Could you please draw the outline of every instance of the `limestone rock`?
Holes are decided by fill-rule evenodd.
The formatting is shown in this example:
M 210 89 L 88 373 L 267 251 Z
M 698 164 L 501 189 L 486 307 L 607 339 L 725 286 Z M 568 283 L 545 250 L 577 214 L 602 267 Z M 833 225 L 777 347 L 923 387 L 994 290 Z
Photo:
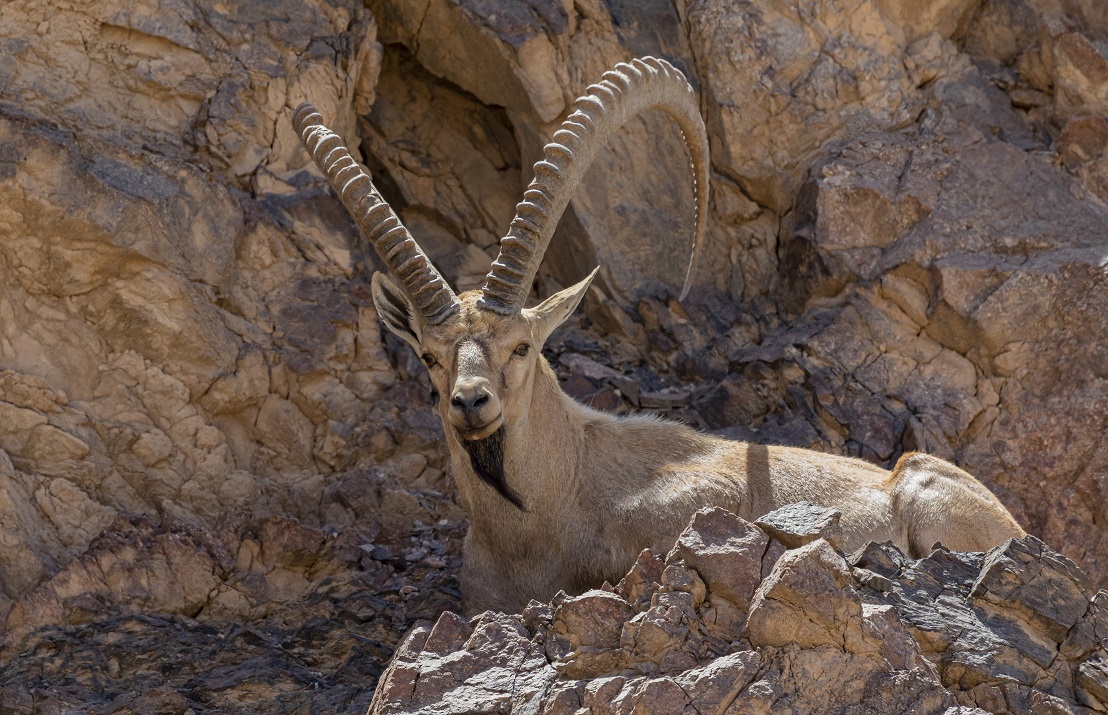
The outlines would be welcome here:
M 870 544 L 848 560 L 819 538 L 785 552 L 740 608 L 750 616 L 726 626 L 711 622 L 711 593 L 697 595 L 695 573 L 671 559 L 648 611 L 636 613 L 620 596 L 596 590 L 575 599 L 560 594 L 548 606 L 533 602 L 521 617 L 487 613 L 468 622 L 446 613 L 432 629 L 423 625 L 410 633 L 375 698 L 372 712 L 456 711 L 487 712 L 525 707 L 537 713 L 612 712 L 674 713 L 724 707 L 795 712 L 1021 713 L 1050 708 L 1059 713 L 1102 708 L 1107 639 L 1102 634 L 1081 648 L 1058 648 L 1075 620 L 1101 619 L 1099 597 L 1089 600 L 1086 576 L 1066 559 L 1029 537 L 1000 546 L 988 554 L 959 554 L 940 549 L 914 562 L 888 545 Z M 694 544 L 741 542 L 755 526 L 721 510 L 701 510 L 689 524 L 671 558 Z M 699 549 L 700 572 L 721 573 L 734 561 L 731 549 Z M 639 581 L 651 562 L 647 556 L 637 564 L 627 582 Z M 507 658 L 518 665 L 519 680 L 502 680 Z M 574 648 L 550 645 L 568 636 Z M 545 648 L 546 659 L 530 660 L 536 649 Z M 811 511 L 811 505 L 793 505 L 792 513 Z M 587 652 L 593 656 L 584 668 L 578 659 Z M 610 636 L 623 627 L 618 648 Z M 499 676 L 503 686 L 490 685 Z
M 742 187 L 752 199 L 780 214 L 784 213 L 823 145 L 849 132 L 889 129 L 910 123 L 920 98 L 902 63 L 888 63 L 884 58 L 904 55 L 907 43 L 900 25 L 889 23 L 879 2 L 829 2 L 801 7 L 777 2 L 733 4 L 712 2 L 683 3 L 694 54 L 709 101 L 708 121 L 713 138 L 713 160 L 741 178 Z M 928 25 L 914 25 L 913 34 L 927 34 Z M 941 13 L 922 19 L 925 23 L 937 20 Z M 903 3 L 886 3 L 891 8 L 908 7 Z
M 556 634 L 567 637 L 572 648 L 587 648 L 608 649 L 615 648 L 619 642 L 619 630 L 610 628 L 611 624 L 629 618 L 633 612 L 628 603 L 616 595 L 602 591 L 590 591 L 578 597 L 567 598 L 560 603 L 554 612 L 552 630 Z
M 1075 118 L 1067 123 L 1058 137 L 1058 150 L 1065 167 L 1076 175 L 1089 190 L 1103 200 L 1108 200 L 1108 122 L 1101 116 Z
M 653 596 L 661 585 L 665 564 L 663 560 L 655 557 L 649 549 L 645 549 L 640 555 L 631 569 L 617 585 L 614 590 L 638 611 L 644 610 L 650 603 Z
M 433 712 L 438 713 L 496 712 L 517 707 L 534 708 L 538 706 L 555 674 L 539 645 L 531 642 L 518 618 L 490 612 L 474 619 L 475 623 L 464 623 L 452 613 L 442 615 L 433 628 L 422 626 L 413 630 L 400 646 L 379 687 L 380 696 L 375 697 L 370 713 Z M 427 667 L 427 658 L 442 658 L 442 667 Z
M 749 601 L 760 579 L 762 559 L 767 550 L 768 540 L 765 533 L 721 508 L 704 508 L 695 514 L 688 529 L 679 537 L 672 552 L 698 573 L 712 593 L 730 601 L 740 608 Z
M 1097 480 L 1075 453 L 1047 448 L 1052 439 L 1039 437 L 1046 451 L 1027 452 L 1024 419 L 1066 432 L 1078 452 L 1099 465 L 1098 445 L 1058 422 L 1078 410 L 1090 415 L 1098 426 L 1108 416 L 1097 388 L 1104 349 L 1085 344 L 1080 327 L 1067 316 L 1086 315 L 1096 324 L 1106 293 L 1096 245 L 1108 217 L 1100 203 L 1074 200 L 1083 190 L 1061 170 L 1003 142 L 990 139 L 943 111 L 935 116 L 931 131 L 860 141 L 822 169 L 795 215 L 783 255 L 787 279 L 796 291 L 783 305 L 806 316 L 798 322 L 831 321 L 804 342 L 820 359 L 798 358 L 797 363 L 812 382 L 817 429 L 831 445 L 841 440 L 846 452 L 890 462 L 901 450 L 922 450 L 957 461 L 976 476 L 1000 488 L 1011 508 L 1058 545 L 1100 543 L 1100 534 L 1069 515 L 1098 506 L 1077 507 L 1077 497 L 1040 501 L 1028 485 L 1045 478 L 1031 475 L 1075 468 L 1083 485 Z M 1002 178 L 1014 170 L 1032 182 L 1041 201 L 1013 204 L 1023 216 L 1007 210 L 989 218 L 980 207 L 1004 202 L 993 192 L 1007 193 L 1016 180 Z M 1063 371 L 1048 357 L 1059 346 L 1074 346 L 1078 353 Z M 860 239 L 873 219 L 904 223 L 873 231 L 880 240 Z M 1061 321 L 1040 320 L 1040 301 L 1057 306 Z M 747 349 L 741 363 L 767 359 L 764 340 L 758 352 Z M 1052 388 L 1060 378 L 1079 388 L 1066 396 Z M 1095 559 L 1096 547 L 1071 550 L 1074 557 Z M 906 413 L 898 405 L 921 405 L 924 415 Z M 935 138 L 934 152 L 927 148 L 928 136 Z M 1022 254 L 1013 259 L 1005 245 Z M 1088 560 L 1091 574 L 1102 572 Z
M 845 561 L 826 541 L 818 540 L 785 554 L 752 598 L 746 629 L 751 645 L 781 647 L 792 644 L 802 648 L 813 648 L 860 640 L 860 634 L 852 631 L 861 626 L 861 599 L 848 587 L 851 577 Z
M 1066 32 L 1054 38 L 1052 45 L 1056 84 L 1055 101 L 1055 112 L 1062 117 L 1089 115 L 1102 116 L 1108 112 L 1108 52 L 1079 32 Z

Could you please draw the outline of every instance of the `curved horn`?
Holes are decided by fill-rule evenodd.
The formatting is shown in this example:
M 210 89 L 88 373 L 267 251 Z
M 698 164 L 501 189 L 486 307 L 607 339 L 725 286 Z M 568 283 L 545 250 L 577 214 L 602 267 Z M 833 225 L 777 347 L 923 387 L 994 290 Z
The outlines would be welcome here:
M 534 165 L 535 176 L 528 188 L 506 235 L 501 241 L 500 253 L 486 279 L 479 305 L 498 314 L 512 314 L 522 308 L 555 228 L 576 187 L 586 172 L 596 152 L 625 123 L 647 109 L 658 108 L 667 112 L 677 123 L 690 153 L 696 209 L 696 222 L 692 250 L 681 297 L 687 294 L 696 268 L 707 218 L 709 169 L 707 135 L 692 89 L 682 73 L 665 60 L 647 57 L 618 64 L 576 101 L 576 110 L 569 116 L 544 149 L 544 158 Z
M 370 178 L 356 163 L 340 139 L 322 123 L 322 117 L 311 104 L 304 102 L 293 113 L 292 124 L 308 152 L 361 230 L 365 233 L 388 268 L 400 281 L 405 291 L 430 325 L 441 323 L 458 309 L 459 302 L 454 292 L 434 267 L 396 215 L 377 191 Z

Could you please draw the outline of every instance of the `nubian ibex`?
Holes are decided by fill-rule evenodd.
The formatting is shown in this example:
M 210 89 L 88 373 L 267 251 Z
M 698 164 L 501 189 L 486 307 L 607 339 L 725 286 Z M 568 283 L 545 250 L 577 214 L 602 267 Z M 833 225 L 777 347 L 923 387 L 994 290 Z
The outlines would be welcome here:
M 997 498 L 973 476 L 942 460 L 921 454 L 904 455 L 891 472 L 866 462 L 798 448 L 756 445 L 717 438 L 669 421 L 646 416 L 615 417 L 577 403 L 564 392 L 540 350 L 547 338 L 575 309 L 597 273 L 529 308 L 524 304 L 555 226 L 598 148 L 627 121 L 651 107 L 665 111 L 679 126 L 691 157 L 696 203 L 693 248 L 682 298 L 691 281 L 707 219 L 708 151 L 706 132 L 690 85 L 669 62 L 649 57 L 619 64 L 588 90 L 548 144 L 482 288 L 456 296 L 343 145 L 308 103 L 293 113 L 293 126 L 330 184 L 396 278 L 377 273 L 372 277 L 372 294 L 381 320 L 419 354 L 441 399 L 436 407 L 445 430 L 458 496 L 470 520 L 461 579 L 465 610 L 519 610 L 532 598 L 547 600 L 561 589 L 573 594 L 621 578 L 644 548 L 665 554 L 697 508 L 716 504 L 750 520 L 783 505 L 803 500 L 840 510 L 845 549 L 853 549 L 869 541 L 890 540 L 910 555 L 923 556 L 937 540 L 953 550 L 984 550 L 1025 533 Z

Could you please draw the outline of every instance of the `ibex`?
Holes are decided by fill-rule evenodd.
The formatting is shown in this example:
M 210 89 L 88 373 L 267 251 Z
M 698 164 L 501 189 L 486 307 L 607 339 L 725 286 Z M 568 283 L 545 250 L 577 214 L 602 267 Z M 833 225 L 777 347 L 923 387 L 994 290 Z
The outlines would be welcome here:
M 984 550 L 1025 533 L 997 498 L 973 476 L 942 460 L 922 454 L 905 454 L 890 472 L 867 462 L 798 448 L 756 445 L 716 438 L 677 423 L 647 416 L 616 417 L 579 404 L 565 394 L 540 350 L 552 331 L 574 311 L 597 273 L 529 308 L 524 304 L 555 226 L 597 149 L 627 121 L 651 107 L 663 110 L 678 123 L 691 157 L 696 203 L 693 248 L 682 299 L 692 278 L 707 218 L 708 152 L 706 132 L 689 84 L 678 70 L 664 60 L 645 58 L 619 64 L 588 90 L 548 144 L 482 288 L 456 296 L 323 119 L 305 102 L 293 112 L 293 125 L 310 154 L 396 279 L 377 273 L 372 277 L 372 294 L 381 320 L 419 354 L 441 399 L 437 407 L 445 431 L 458 496 L 471 522 L 464 544 L 461 580 L 465 611 L 518 610 L 532 598 L 547 600 L 560 589 L 573 594 L 620 578 L 645 547 L 665 554 L 697 509 L 716 504 L 750 520 L 791 502 L 806 501 L 840 510 L 845 549 L 854 549 L 869 541 L 891 541 L 908 554 L 921 557 L 938 541 L 955 550 Z

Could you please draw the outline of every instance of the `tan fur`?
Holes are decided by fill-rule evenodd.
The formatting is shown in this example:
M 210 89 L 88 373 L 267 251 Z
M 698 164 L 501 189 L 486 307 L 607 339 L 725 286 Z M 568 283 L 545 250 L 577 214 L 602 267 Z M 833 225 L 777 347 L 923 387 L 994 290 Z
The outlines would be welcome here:
M 462 294 L 459 315 L 436 327 L 423 326 L 417 314 L 407 326 L 386 318 L 386 324 L 422 354 L 435 359 L 429 375 L 442 396 L 438 409 L 443 422 L 459 498 L 470 519 L 461 578 L 466 612 L 494 609 L 516 612 L 531 599 L 547 600 L 559 590 L 576 593 L 622 577 L 644 547 L 665 554 L 698 508 L 718 504 L 749 520 L 785 505 L 803 500 L 842 511 L 843 547 L 850 551 L 869 541 L 891 541 L 911 556 L 923 556 L 937 540 L 956 550 L 984 550 L 1025 533 L 1003 506 L 979 481 L 953 465 L 923 454 L 904 455 L 891 473 L 867 462 L 797 448 L 756 445 L 716 438 L 668 421 L 642 416 L 618 418 L 578 404 L 560 389 L 556 376 L 539 351 L 551 331 L 573 311 L 592 277 L 515 316 L 499 316 L 476 307 L 477 293 Z M 462 444 L 463 434 L 485 436 L 503 422 L 507 427 L 504 451 L 507 480 L 529 509 L 522 512 L 477 478 Z M 494 394 L 467 418 L 452 403 L 452 397 L 486 389 Z M 373 279 L 376 301 L 406 300 L 379 275 Z M 531 347 L 523 358 L 512 352 L 525 343 Z

